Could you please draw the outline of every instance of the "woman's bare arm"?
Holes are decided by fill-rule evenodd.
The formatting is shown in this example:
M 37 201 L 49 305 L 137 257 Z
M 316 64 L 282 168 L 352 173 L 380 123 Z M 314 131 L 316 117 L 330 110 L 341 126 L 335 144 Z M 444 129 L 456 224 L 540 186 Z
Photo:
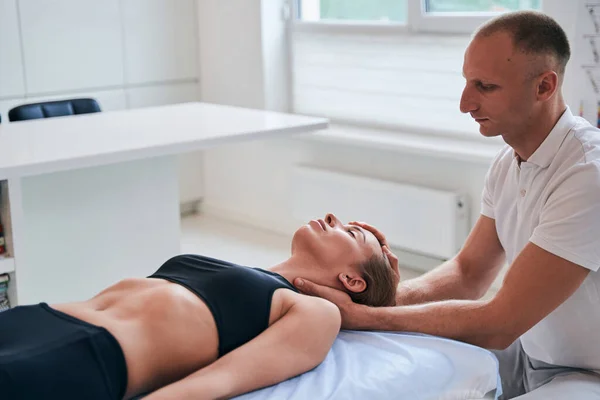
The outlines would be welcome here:
M 147 400 L 187 399 L 204 400 L 227 399 L 244 393 L 275 384 L 310 370 L 322 362 L 330 349 L 340 329 L 341 319 L 338 308 L 327 300 L 301 295 L 290 291 L 286 291 L 282 316 L 256 338 L 222 357 L 210 365 L 181 380 L 164 387 L 146 397 Z

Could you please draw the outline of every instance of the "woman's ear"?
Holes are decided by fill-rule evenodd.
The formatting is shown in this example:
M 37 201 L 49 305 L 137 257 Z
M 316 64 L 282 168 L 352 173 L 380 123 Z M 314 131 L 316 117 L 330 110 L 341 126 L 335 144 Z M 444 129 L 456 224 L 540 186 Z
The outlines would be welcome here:
M 349 291 L 355 293 L 360 293 L 364 292 L 367 288 L 367 284 L 365 280 L 358 274 L 353 272 L 352 273 L 344 272 L 345 273 L 340 273 L 338 277 L 344 287 Z

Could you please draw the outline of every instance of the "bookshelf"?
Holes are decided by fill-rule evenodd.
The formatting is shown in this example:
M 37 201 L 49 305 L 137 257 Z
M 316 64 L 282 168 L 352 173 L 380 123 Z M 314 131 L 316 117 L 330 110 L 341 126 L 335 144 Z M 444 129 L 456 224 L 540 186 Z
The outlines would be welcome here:
M 600 127 L 600 0 L 581 2 L 575 11 L 578 13 L 576 32 L 576 38 L 572 43 L 574 58 L 581 68 L 580 73 L 577 73 L 577 82 L 571 83 L 578 87 L 577 92 L 577 96 L 579 99 L 579 115 L 587 119 L 592 125 Z
M 13 273 L 14 271 L 14 265 L 15 267 L 14 259 L 11 257 L 7 257 L 5 258 L 0 258 L 0 274 Z
M 0 255 L 0 275 L 5 274 L 9 274 L 10 278 L 8 290 L 7 292 L 10 303 L 14 306 L 16 303 L 16 292 L 14 287 L 15 277 L 15 267 L 14 252 L 12 236 L 12 229 L 8 186 L 8 182 L 5 180 L 0 182 L 0 221 L 4 229 L 5 246 L 7 250 L 4 254 Z

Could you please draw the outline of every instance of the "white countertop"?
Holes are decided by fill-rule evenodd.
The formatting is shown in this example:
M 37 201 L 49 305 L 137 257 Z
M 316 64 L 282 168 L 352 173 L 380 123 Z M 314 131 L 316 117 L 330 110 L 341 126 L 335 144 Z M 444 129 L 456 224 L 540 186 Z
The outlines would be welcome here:
M 185 103 L 174 105 L 34 120 L 0 124 L 0 179 L 82 168 L 157 156 L 175 154 L 251 139 L 270 138 L 327 128 L 327 119 L 271 112 L 204 103 Z

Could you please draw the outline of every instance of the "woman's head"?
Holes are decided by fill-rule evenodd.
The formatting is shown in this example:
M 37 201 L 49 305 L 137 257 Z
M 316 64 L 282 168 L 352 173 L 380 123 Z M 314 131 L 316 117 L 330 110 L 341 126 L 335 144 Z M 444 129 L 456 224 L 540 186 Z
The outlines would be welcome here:
M 372 233 L 354 225 L 343 224 L 332 214 L 327 214 L 324 219 L 313 220 L 296 231 L 292 243 L 292 256 L 301 259 L 303 264 L 318 272 L 319 283 L 344 290 L 348 293 L 355 302 L 372 306 L 388 306 L 394 304 L 396 288 L 399 280 L 399 272 L 393 269 L 383 253 L 381 245 Z

